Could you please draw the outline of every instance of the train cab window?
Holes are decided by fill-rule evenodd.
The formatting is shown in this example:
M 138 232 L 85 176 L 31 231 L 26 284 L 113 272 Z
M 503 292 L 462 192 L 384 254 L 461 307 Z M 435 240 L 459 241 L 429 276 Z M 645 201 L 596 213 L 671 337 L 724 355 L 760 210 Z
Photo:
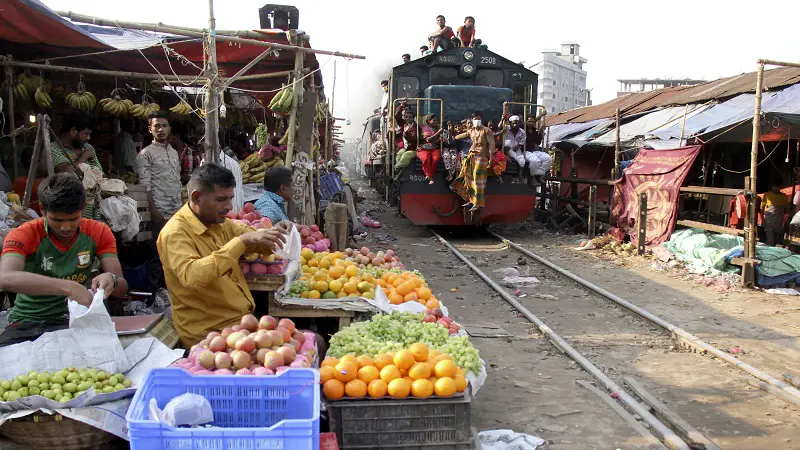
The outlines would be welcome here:
M 532 93 L 533 91 L 531 83 L 526 81 L 515 81 L 512 87 L 513 99 L 514 102 L 532 102 Z
M 491 87 L 503 87 L 503 73 L 501 70 L 489 69 L 481 69 L 477 71 L 476 80 L 476 85 L 480 86 Z
M 429 69 L 429 85 L 458 85 L 458 71 L 456 68 L 444 67 L 434 67 Z
M 399 77 L 397 81 L 398 90 L 397 97 L 400 98 L 413 98 L 419 96 L 419 80 L 415 77 Z

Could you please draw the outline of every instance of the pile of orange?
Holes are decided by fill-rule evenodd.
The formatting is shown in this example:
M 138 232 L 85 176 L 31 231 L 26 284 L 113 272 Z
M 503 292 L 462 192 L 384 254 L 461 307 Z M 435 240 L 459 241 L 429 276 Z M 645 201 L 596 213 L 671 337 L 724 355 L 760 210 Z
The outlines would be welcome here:
M 415 343 L 408 348 L 397 352 L 378 355 L 374 360 L 367 356 L 346 355 L 339 359 L 330 357 L 322 361 L 320 369 L 320 381 L 323 386 L 323 393 L 328 400 L 338 400 L 344 398 L 382 398 L 387 396 L 395 399 L 416 398 L 427 398 L 435 395 L 439 397 L 449 397 L 466 390 L 467 382 L 463 370 L 457 367 L 451 356 L 430 349 L 423 343 Z
M 321 298 L 330 299 L 354 296 L 359 297 L 374 298 L 375 294 L 376 280 L 371 274 L 361 271 L 354 262 L 345 260 L 346 256 L 340 252 L 323 252 L 315 253 L 309 249 L 304 248 L 301 254 L 302 275 L 297 280 L 307 282 L 308 289 L 299 294 L 303 298 L 319 299 Z
M 425 306 L 429 309 L 440 308 L 440 303 L 424 280 L 419 277 L 416 273 L 407 271 L 400 274 L 389 272 L 384 273 L 377 282 L 381 287 L 388 298 L 391 304 L 398 305 L 408 302 L 415 301 Z

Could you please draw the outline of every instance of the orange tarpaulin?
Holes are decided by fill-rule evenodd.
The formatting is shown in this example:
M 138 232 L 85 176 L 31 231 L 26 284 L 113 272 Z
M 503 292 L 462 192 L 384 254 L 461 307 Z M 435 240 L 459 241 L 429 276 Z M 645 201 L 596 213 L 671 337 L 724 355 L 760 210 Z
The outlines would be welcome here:
M 37 0 L 0 0 L 0 40 L 21 44 L 41 44 L 90 50 L 112 49 L 111 47 L 96 39 L 89 33 L 63 19 Z

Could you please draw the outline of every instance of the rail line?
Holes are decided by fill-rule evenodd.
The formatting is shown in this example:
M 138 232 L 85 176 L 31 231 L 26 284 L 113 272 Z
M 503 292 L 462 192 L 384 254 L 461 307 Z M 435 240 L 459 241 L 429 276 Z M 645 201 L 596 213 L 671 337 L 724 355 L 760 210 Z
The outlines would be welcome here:
M 652 435 L 646 436 L 651 443 L 651 448 L 669 448 L 674 450 L 693 449 L 720 449 L 717 445 L 692 428 L 669 410 L 659 409 L 660 402 L 643 390 L 633 379 L 625 378 L 625 385 L 649 407 L 641 403 L 535 314 L 530 311 L 521 301 L 502 287 L 452 244 L 435 231 L 430 230 L 440 243 L 465 264 L 507 302 L 540 330 L 558 349 L 576 362 L 631 412 L 639 416 L 660 440 L 656 440 Z M 793 387 L 717 348 L 688 332 L 559 266 L 492 231 L 488 231 L 490 236 L 526 257 L 587 289 L 603 299 L 634 313 L 647 321 L 670 333 L 672 338 L 684 348 L 694 352 L 715 357 L 761 381 L 757 386 L 787 402 L 800 406 L 800 391 Z M 614 409 L 632 425 L 639 424 L 623 408 Z M 642 434 L 641 427 L 633 427 Z M 651 413 L 651 407 L 657 414 Z

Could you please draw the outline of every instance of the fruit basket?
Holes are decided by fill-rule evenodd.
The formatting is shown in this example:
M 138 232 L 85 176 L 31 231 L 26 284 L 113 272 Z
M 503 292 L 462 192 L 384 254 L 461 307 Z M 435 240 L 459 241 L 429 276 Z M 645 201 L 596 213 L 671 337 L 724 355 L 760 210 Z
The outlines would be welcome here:
M 466 393 L 462 396 L 443 399 L 363 400 L 344 400 L 326 403 L 330 416 L 331 431 L 335 431 L 341 450 L 358 449 L 391 449 L 414 448 L 439 449 L 472 449 L 474 445 L 472 435 L 470 412 L 470 395 Z
M 216 449 L 227 448 L 283 448 L 315 450 L 319 448 L 319 423 L 320 395 L 318 387 L 319 373 L 312 369 L 291 369 L 277 376 L 269 377 L 245 376 L 193 376 L 179 368 L 161 368 L 151 370 L 134 397 L 126 417 L 129 429 L 130 445 L 131 450 L 144 450 L 170 448 Z M 168 401 L 185 393 L 199 394 L 209 401 L 214 413 L 214 421 L 211 428 L 176 428 L 148 419 L 148 406 L 151 398 L 155 398 L 160 408 L 164 408 Z
M 0 427 L 0 432 L 16 444 L 39 450 L 58 450 L 99 449 L 108 447 L 108 444 L 118 439 L 112 434 L 84 423 L 57 414 L 53 415 L 38 412 L 24 417 L 9 420 Z

